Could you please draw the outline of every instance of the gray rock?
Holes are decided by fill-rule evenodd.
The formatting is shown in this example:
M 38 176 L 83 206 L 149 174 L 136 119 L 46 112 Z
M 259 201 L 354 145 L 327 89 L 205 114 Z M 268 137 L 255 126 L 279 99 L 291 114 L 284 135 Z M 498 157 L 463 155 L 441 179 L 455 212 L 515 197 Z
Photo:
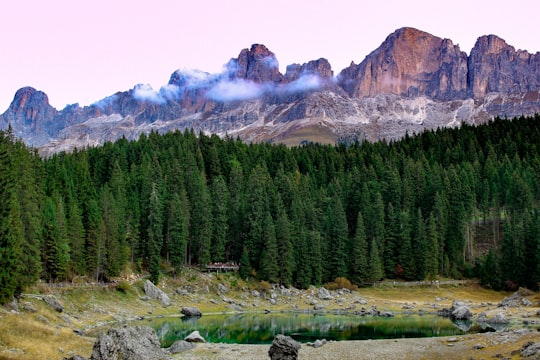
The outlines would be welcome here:
M 454 320 L 469 320 L 472 316 L 472 314 L 470 310 L 467 306 L 460 306 L 453 310 L 450 317 Z
M 251 293 L 252 296 L 257 298 L 260 297 L 260 293 L 256 290 L 253 290 Z
M 298 360 L 298 353 L 301 345 L 290 337 L 281 334 L 276 336 L 269 350 L 269 356 L 271 360 Z
M 271 305 L 275 305 L 276 304 L 276 300 L 272 298 L 269 300 L 269 301 Z
M 329 300 L 333 299 L 333 297 L 328 290 L 323 287 L 322 286 L 319 290 L 318 294 L 318 298 L 322 300 Z
M 157 299 L 164 307 L 167 307 L 171 305 L 171 302 L 169 296 L 164 292 L 155 286 L 151 281 L 147 280 L 144 284 L 144 290 L 146 295 L 153 299 Z
M 190 342 L 183 340 L 177 340 L 179 341 L 175 341 L 167 350 L 172 354 L 175 354 L 187 351 L 192 349 L 196 346 L 191 342 Z
M 79 355 L 74 355 L 67 358 L 65 357 L 64 356 L 63 360 L 88 360 L 84 357 Z
M 521 300 L 523 306 L 531 306 L 533 305 L 532 301 L 527 298 L 523 298 L 522 301 Z
M 147 326 L 135 326 L 109 330 L 108 334 L 100 335 L 94 344 L 91 360 L 164 360 L 169 358 L 161 348 L 158 338 L 154 330 Z
M 313 343 L 313 347 L 316 348 L 318 348 L 324 346 L 327 342 L 326 338 L 321 340 L 317 340 Z
M 17 299 L 18 298 L 12 298 L 14 299 L 10 302 L 6 304 L 7 308 L 14 311 L 19 311 L 19 303 Z
M 228 292 L 228 288 L 224 285 L 220 283 L 218 283 L 218 292 L 222 293 L 226 293 Z
M 202 314 L 200 310 L 198 308 L 194 307 L 184 307 L 181 309 L 181 313 L 187 317 L 198 317 L 202 316 Z
M 46 295 L 44 296 L 43 297 L 43 301 L 49 306 L 58 312 L 63 312 L 64 308 L 63 306 L 54 295 Z
M 22 304 L 22 308 L 27 311 L 30 312 L 35 313 L 37 311 L 33 304 L 30 302 L 25 302 Z
M 523 357 L 534 357 L 536 360 L 540 354 L 540 342 L 536 343 L 529 342 L 523 346 L 519 354 Z
M 314 305 L 313 309 L 316 311 L 320 311 L 325 309 L 326 307 L 325 305 L 321 304 L 317 304 L 315 305 Z
M 479 314 L 476 320 L 477 323 L 487 323 L 488 321 L 488 320 L 487 316 L 485 312 L 483 312 Z
M 200 343 L 204 343 L 206 342 L 204 338 L 200 335 L 199 331 L 194 331 L 190 334 L 184 339 L 185 341 L 195 343 L 193 342 Z
M 505 325 L 510 323 L 503 313 L 498 313 L 488 320 L 487 322 L 492 325 L 496 324 L 497 325 Z

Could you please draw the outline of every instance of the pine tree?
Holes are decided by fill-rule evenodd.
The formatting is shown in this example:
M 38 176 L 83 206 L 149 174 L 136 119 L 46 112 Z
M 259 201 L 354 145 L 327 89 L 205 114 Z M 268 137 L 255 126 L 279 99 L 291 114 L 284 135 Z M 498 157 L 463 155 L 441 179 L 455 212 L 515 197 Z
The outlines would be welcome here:
M 424 263 L 425 274 L 428 280 L 433 280 L 437 278 L 439 267 L 439 243 L 438 238 L 437 225 L 434 214 L 430 213 L 428 220 L 427 229 L 427 234 L 425 254 Z
M 350 279 L 354 284 L 361 285 L 366 285 L 369 281 L 369 264 L 368 266 L 369 254 L 368 245 L 365 233 L 364 221 L 361 212 L 358 212 L 356 224 L 356 232 L 353 241 L 351 253 Z
M 286 212 L 281 203 L 278 207 L 278 213 L 276 223 L 276 239 L 279 257 L 277 258 L 279 273 L 279 281 L 286 286 L 290 286 L 292 284 L 293 276 L 293 248 L 291 242 L 291 236 L 290 225 Z
M 275 229 L 272 218 L 269 212 L 267 212 L 265 218 L 263 237 L 264 247 L 261 256 L 260 277 L 273 283 L 277 283 L 278 281 L 279 270 L 278 263 L 278 249 L 275 234 Z
M 328 256 L 325 261 L 326 266 L 323 281 L 329 282 L 338 277 L 347 277 L 347 266 L 348 258 L 347 254 L 348 234 L 348 228 L 346 220 L 346 216 L 344 211 L 338 194 L 336 193 L 331 199 L 327 206 L 325 216 L 326 220 L 325 231 L 325 241 L 329 250 Z
M 22 254 L 23 235 L 20 210 L 14 192 L 7 189 L 0 189 L 0 190 L 8 190 L 7 194 L 3 191 L 3 196 L 8 196 L 3 198 L 2 211 L 0 219 L 0 304 L 4 304 L 12 300 L 15 295 L 20 291 L 21 271 L 19 264 Z
M 369 273 L 369 277 L 371 282 L 375 282 L 380 280 L 384 277 L 384 273 L 383 266 L 379 253 L 377 242 L 375 239 L 371 243 L 369 257 L 369 262 L 370 266 Z
M 153 184 L 149 200 L 148 233 L 148 270 L 150 274 L 150 280 L 157 285 L 159 281 L 160 271 L 160 267 L 161 257 L 160 259 L 161 248 L 163 241 L 163 222 L 161 212 L 161 205 L 156 186 Z
M 175 271 L 175 275 L 179 272 L 181 268 L 186 262 L 186 251 L 189 234 L 189 204 L 185 190 L 182 189 L 180 194 L 174 193 L 170 202 L 168 212 L 167 230 L 166 234 L 169 253 L 168 256 L 171 264 Z
M 212 205 L 212 218 L 213 232 L 211 250 L 211 260 L 215 262 L 222 262 L 226 260 L 226 245 L 228 230 L 229 193 L 226 184 L 221 174 L 213 179 L 212 185 L 210 190 Z
M 67 237 L 66 224 L 63 201 L 57 192 L 53 196 L 48 198 L 45 204 L 44 213 L 44 222 L 43 226 L 44 232 L 44 267 L 45 275 L 48 280 L 65 280 L 67 275 L 69 260 L 69 249 Z

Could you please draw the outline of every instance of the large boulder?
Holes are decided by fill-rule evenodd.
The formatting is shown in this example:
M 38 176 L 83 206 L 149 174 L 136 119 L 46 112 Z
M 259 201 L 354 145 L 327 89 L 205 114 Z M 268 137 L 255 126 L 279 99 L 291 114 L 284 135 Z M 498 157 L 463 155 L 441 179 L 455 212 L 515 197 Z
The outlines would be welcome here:
M 322 300 L 329 300 L 333 299 L 333 297 L 327 289 L 323 287 L 322 286 L 319 290 L 318 294 L 318 298 Z
M 158 338 L 154 330 L 147 326 L 134 326 L 136 327 L 115 328 L 111 329 L 107 334 L 100 335 L 94 344 L 93 351 L 90 360 L 164 360 L 169 358 L 161 348 Z
M 279 334 L 274 338 L 272 345 L 269 350 L 269 355 L 271 360 L 298 360 L 298 353 L 301 345 L 293 339 L 291 337 Z
M 184 307 L 181 309 L 181 313 L 187 317 L 198 317 L 202 316 L 202 314 L 200 310 L 198 308 L 194 307 Z
M 469 307 L 465 306 L 460 306 L 453 310 L 450 316 L 452 320 L 467 320 L 471 319 L 472 315 L 471 311 L 470 311 Z
M 164 307 L 168 307 L 171 303 L 170 299 L 167 294 L 155 286 L 151 281 L 147 280 L 144 284 L 144 288 L 145 294 L 149 297 L 153 299 L 157 299 Z
M 505 325 L 509 324 L 509 320 L 507 319 L 503 313 L 497 313 L 491 318 L 487 321 L 490 325 Z
M 58 312 L 63 312 L 64 308 L 63 306 L 57 298 L 53 295 L 47 295 L 43 296 L 43 301 L 49 306 Z

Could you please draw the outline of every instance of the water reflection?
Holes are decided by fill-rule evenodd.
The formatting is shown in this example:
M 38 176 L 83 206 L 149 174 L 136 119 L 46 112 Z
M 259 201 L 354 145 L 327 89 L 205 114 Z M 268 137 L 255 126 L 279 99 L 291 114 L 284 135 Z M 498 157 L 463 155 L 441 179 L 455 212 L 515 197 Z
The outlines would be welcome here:
M 351 315 L 280 313 L 265 314 L 205 315 L 199 318 L 165 318 L 148 320 L 149 325 L 155 328 L 163 346 L 168 347 L 176 340 L 185 338 L 191 332 L 197 330 L 207 341 L 219 343 L 270 344 L 277 334 L 286 334 L 301 342 L 311 342 L 317 339 L 338 340 L 362 340 L 371 339 L 425 337 L 461 335 L 466 332 L 483 332 L 481 328 L 477 326 L 471 327 L 471 322 L 464 322 L 454 323 L 449 319 L 431 315 L 417 316 L 397 316 L 389 318 Z

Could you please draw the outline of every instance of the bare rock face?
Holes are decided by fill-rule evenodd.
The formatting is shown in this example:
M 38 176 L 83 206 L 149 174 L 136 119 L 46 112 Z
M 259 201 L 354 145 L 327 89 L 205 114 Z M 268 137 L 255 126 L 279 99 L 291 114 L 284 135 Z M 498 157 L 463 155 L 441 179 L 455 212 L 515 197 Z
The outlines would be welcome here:
M 230 78 L 250 80 L 259 83 L 266 82 L 272 82 L 277 83 L 281 81 L 283 76 L 279 71 L 279 64 L 274 54 L 263 45 L 259 44 L 253 44 L 250 49 L 243 49 L 236 59 L 231 59 L 227 65 Z
M 470 90 L 475 98 L 481 98 L 492 92 L 507 94 L 522 94 L 530 92 L 537 92 L 540 87 L 540 53 L 530 54 L 526 51 L 520 50 L 516 51 L 513 47 L 509 45 L 502 39 L 494 35 L 489 35 L 480 37 L 471 51 L 468 62 Z
M 241 51 L 237 58 L 231 58 L 222 74 L 211 74 L 195 70 L 177 70 L 171 76 L 168 84 L 157 91 L 146 85 L 138 85 L 127 91 L 117 92 L 87 107 L 71 105 L 59 111 L 50 106 L 46 94 L 31 88 L 20 89 L 6 112 L 0 116 L 0 130 L 12 126 L 14 135 L 38 149 L 45 156 L 61 151 L 71 151 L 76 147 L 95 146 L 124 137 L 129 140 L 137 139 L 143 133 L 192 129 L 197 133 L 237 136 L 247 142 L 280 142 L 290 145 L 298 145 L 306 141 L 329 143 L 356 141 L 398 140 L 406 133 L 419 133 L 425 130 L 469 124 L 481 124 L 495 117 L 513 117 L 540 113 L 540 53 L 532 54 L 514 48 L 494 35 L 480 37 L 469 57 L 450 41 L 413 28 L 402 28 L 389 35 L 384 42 L 358 65 L 353 63 L 335 77 L 329 62 L 323 58 L 305 63 L 288 65 L 285 75 L 280 73 L 276 55 L 263 45 L 257 43 Z
M 147 326 L 136 326 L 117 329 L 112 329 L 105 335 L 100 335 L 94 344 L 92 355 L 89 360 L 164 360 L 169 358 L 160 347 L 160 343 L 154 330 Z
M 442 39 L 422 31 L 411 28 L 402 28 L 390 35 L 380 47 L 367 56 L 365 60 L 358 65 L 352 64 L 341 72 L 339 76 L 339 83 L 351 97 L 372 97 L 378 95 L 393 94 L 411 97 L 424 95 L 436 99 L 446 100 L 452 98 L 464 98 L 467 88 L 467 55 L 448 39 Z
M 330 64 L 327 59 L 321 58 L 320 59 L 311 61 L 302 65 L 298 64 L 292 64 L 287 66 L 285 77 L 285 81 L 292 81 L 296 80 L 302 76 L 309 75 L 313 75 L 317 76 L 322 79 L 329 80 L 333 78 L 333 72 Z

